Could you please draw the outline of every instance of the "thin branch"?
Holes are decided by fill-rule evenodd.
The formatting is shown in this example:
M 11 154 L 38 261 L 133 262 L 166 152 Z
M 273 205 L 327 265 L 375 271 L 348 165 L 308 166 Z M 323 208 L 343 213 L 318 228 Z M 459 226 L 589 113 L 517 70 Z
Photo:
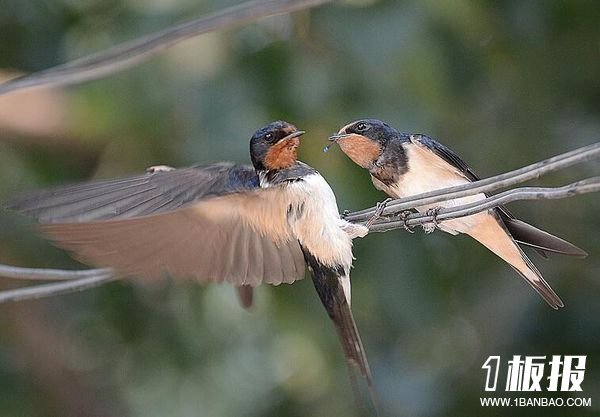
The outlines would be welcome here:
M 53 269 L 31 268 L 24 268 L 0 264 L 0 277 L 6 278 L 28 280 L 44 280 L 48 281 L 57 280 L 70 280 L 89 277 L 103 274 L 110 273 L 111 269 L 106 268 L 98 269 L 72 270 Z
M 244 3 L 201 18 L 186 22 L 150 35 L 145 36 L 77 60 L 8 81 L 0 85 L 0 95 L 23 89 L 42 86 L 54 86 L 72 84 L 100 78 L 138 64 L 150 58 L 156 54 L 184 40 L 206 33 L 241 25 L 261 18 L 285 14 L 313 7 L 327 3 L 334 0 L 265 0 Z
M 596 158 L 600 157 L 600 142 L 599 142 L 545 160 L 513 171 L 464 185 L 447 188 L 392 201 L 387 204 L 383 214 L 388 215 L 413 208 L 485 192 L 488 192 L 538 178 L 545 174 Z M 360 211 L 349 213 L 343 217 L 347 220 L 353 222 L 364 222 L 371 218 L 375 212 L 376 208 L 369 208 Z
M 73 279 L 67 281 L 55 283 L 37 285 L 11 290 L 0 291 L 0 303 L 11 301 L 20 301 L 30 299 L 35 299 L 65 294 L 83 290 L 99 286 L 117 279 L 110 269 L 98 274 L 99 269 L 95 269 L 96 273 L 91 276 L 83 278 Z
M 565 186 L 552 188 L 542 187 L 525 187 L 509 190 L 473 203 L 457 206 L 450 209 L 440 209 L 436 216 L 426 214 L 418 213 L 408 215 L 405 219 L 394 219 L 394 217 L 383 217 L 375 221 L 368 231 L 373 232 L 383 232 L 391 230 L 420 225 L 472 215 L 489 209 L 515 201 L 526 200 L 558 199 L 570 197 L 581 194 L 596 192 L 600 191 L 600 177 L 593 177 L 588 179 L 582 180 Z

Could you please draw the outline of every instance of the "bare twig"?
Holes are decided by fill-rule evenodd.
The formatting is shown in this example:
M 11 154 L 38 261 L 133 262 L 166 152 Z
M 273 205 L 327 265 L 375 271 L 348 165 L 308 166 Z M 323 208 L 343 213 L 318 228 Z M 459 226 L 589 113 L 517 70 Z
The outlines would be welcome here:
M 415 213 L 400 219 L 398 215 L 408 209 L 505 187 L 537 177 L 549 172 L 600 156 L 600 142 L 517 170 L 473 183 L 466 186 L 454 187 L 388 203 L 381 218 L 374 221 L 370 228 L 370 232 L 381 232 L 434 222 L 434 216 Z M 49 269 L 18 268 L 0 264 L 0 276 L 18 279 L 41 280 L 69 280 L 65 282 L 44 284 L 0 292 L 0 302 L 13 301 L 45 297 L 73 292 L 93 287 L 118 279 L 112 270 L 107 268 L 72 271 Z M 476 202 L 447 209 L 442 209 L 435 215 L 435 220 L 440 221 L 471 215 L 501 205 L 520 200 L 556 199 L 570 197 L 575 195 L 600 191 L 600 177 L 594 177 L 557 188 L 526 187 L 509 190 Z M 366 223 L 374 213 L 375 207 L 355 213 L 351 213 L 345 217 L 354 223 Z
M 382 215 L 389 215 L 413 208 L 485 192 L 488 192 L 538 178 L 545 174 L 596 158 L 600 157 L 600 142 L 599 142 L 545 160 L 513 171 L 464 185 L 447 188 L 392 201 L 387 204 Z M 376 208 L 369 208 L 364 210 L 350 213 L 343 217 L 347 220 L 353 222 L 364 222 L 371 218 L 375 212 Z
M 104 270 L 104 272 L 97 272 L 102 270 L 95 269 L 89 271 L 96 271 L 91 276 L 77 279 L 71 279 L 67 281 L 55 283 L 36 285 L 12 290 L 0 291 L 0 303 L 11 301 L 20 301 L 28 299 L 35 299 L 64 294 L 83 290 L 95 287 L 118 279 L 112 272 L 112 270 Z
M 17 78 L 0 85 L 0 95 L 22 89 L 43 86 L 52 86 L 72 84 L 100 78 L 125 69 L 145 61 L 154 55 L 184 40 L 210 32 L 244 24 L 261 18 L 289 13 L 317 6 L 334 0 L 265 0 L 244 3 L 201 18 L 186 22 L 150 35 L 119 45 L 102 52 L 97 53 L 51 68 Z
M 98 275 L 102 275 L 112 271 L 106 268 L 98 269 L 72 270 L 53 269 L 31 268 L 26 268 L 4 265 L 0 265 L 0 277 L 15 279 L 30 280 L 68 280 L 91 277 Z
M 526 200 L 558 199 L 570 197 L 581 194 L 596 192 L 600 191 L 600 177 L 594 177 L 570 184 L 565 186 L 553 188 L 541 187 L 525 187 L 509 190 L 504 192 L 481 200 L 476 202 L 447 209 L 440 209 L 435 216 L 422 213 L 417 213 L 411 214 L 401 219 L 391 217 L 377 219 L 370 228 L 370 232 L 383 232 L 396 229 L 402 229 L 406 226 L 413 226 L 442 221 L 472 215 L 502 205 L 515 201 Z

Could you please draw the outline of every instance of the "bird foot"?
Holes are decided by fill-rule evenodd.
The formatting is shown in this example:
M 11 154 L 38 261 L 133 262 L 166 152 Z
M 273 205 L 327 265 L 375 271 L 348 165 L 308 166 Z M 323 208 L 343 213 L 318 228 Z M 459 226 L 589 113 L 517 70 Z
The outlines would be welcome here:
M 432 219 L 431 223 L 426 223 L 422 224 L 422 227 L 426 234 L 429 234 L 433 232 L 439 227 L 439 223 L 437 219 L 439 212 L 439 211 L 443 208 L 438 206 L 438 207 L 431 208 L 426 211 L 426 215 L 432 217 Z
M 166 172 L 172 171 L 176 169 L 175 168 L 165 165 L 155 165 L 147 168 L 146 171 L 147 173 Z
M 403 227 L 407 232 L 412 233 L 410 234 L 415 233 L 412 226 L 407 225 L 407 220 L 410 215 L 414 213 L 410 210 L 406 210 L 401 212 L 398 215 L 403 222 Z
M 383 201 L 376 204 L 376 207 L 375 212 L 371 218 L 367 221 L 366 226 L 368 228 L 370 228 L 377 219 L 381 218 L 382 214 L 386 207 L 389 202 L 393 200 L 392 198 L 388 198 Z

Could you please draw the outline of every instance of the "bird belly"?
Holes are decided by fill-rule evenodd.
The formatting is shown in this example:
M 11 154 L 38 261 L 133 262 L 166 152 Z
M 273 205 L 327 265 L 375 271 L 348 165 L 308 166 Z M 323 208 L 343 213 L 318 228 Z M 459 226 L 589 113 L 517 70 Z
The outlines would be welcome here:
M 458 173 L 454 172 L 442 167 L 430 166 L 425 169 L 414 169 L 409 162 L 409 168 L 394 184 L 386 185 L 374 178 L 372 180 L 380 183 L 375 185 L 394 198 L 404 198 L 445 188 L 469 183 L 470 181 Z M 440 222 L 438 227 L 442 230 L 451 234 L 466 233 L 478 223 L 479 214 Z M 449 208 L 466 204 L 481 200 L 485 198 L 483 192 L 475 195 L 416 207 L 417 212 L 425 212 L 430 209 L 438 207 Z M 479 213 L 484 215 L 487 213 Z
M 352 241 L 350 237 L 342 228 L 344 221 L 340 218 L 335 196 L 326 181 L 318 174 L 312 174 L 303 178 L 303 180 L 291 183 L 287 188 L 290 209 L 288 209 L 288 222 L 294 234 L 304 249 L 309 251 L 320 263 L 332 267 L 342 267 L 348 275 L 353 260 L 352 251 Z

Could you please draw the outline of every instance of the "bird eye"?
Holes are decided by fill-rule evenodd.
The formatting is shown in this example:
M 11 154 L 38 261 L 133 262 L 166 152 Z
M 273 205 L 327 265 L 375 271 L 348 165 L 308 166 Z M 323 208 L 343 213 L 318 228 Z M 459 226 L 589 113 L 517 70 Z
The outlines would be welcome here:
M 363 132 L 368 130 L 369 128 L 369 126 L 365 123 L 361 122 L 356 125 L 356 130 L 359 132 Z
M 274 139 L 274 135 L 272 133 L 268 133 L 265 135 L 265 139 L 270 142 Z

